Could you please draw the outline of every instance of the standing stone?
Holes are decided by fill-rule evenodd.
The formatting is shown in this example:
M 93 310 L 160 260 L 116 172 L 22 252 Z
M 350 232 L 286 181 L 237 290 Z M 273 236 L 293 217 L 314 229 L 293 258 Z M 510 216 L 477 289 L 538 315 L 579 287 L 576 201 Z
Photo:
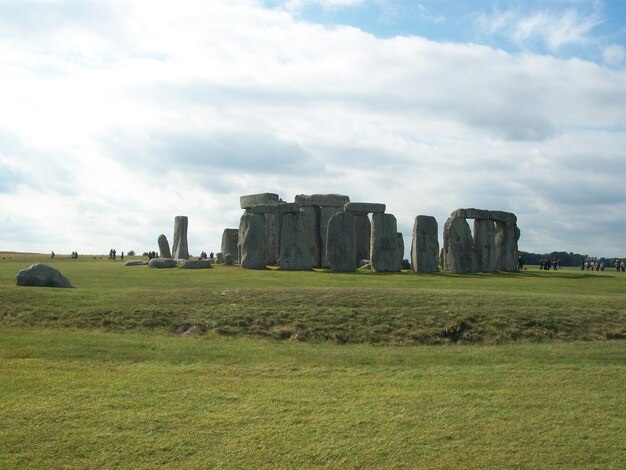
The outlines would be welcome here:
M 241 227 L 239 233 L 241 237 L 241 267 L 249 269 L 265 269 L 267 258 L 265 216 L 262 214 L 257 214 L 245 213 L 241 219 Z
M 376 272 L 398 272 L 401 264 L 397 261 L 402 259 L 402 254 L 400 253 L 397 232 L 397 222 L 395 216 L 385 213 L 376 213 L 372 215 L 371 234 L 371 248 L 370 257 L 372 270 Z
M 353 217 L 356 257 L 357 260 L 369 259 L 370 251 L 371 223 L 367 215 L 358 215 Z
M 495 231 L 494 223 L 492 220 L 482 219 L 474 219 L 474 244 L 476 255 L 477 270 L 480 272 L 492 272 L 496 271 L 496 254 Z
M 187 216 L 175 216 L 174 233 L 172 251 L 172 257 L 176 259 L 189 259 L 187 236 L 188 222 Z
M 399 266 L 399 270 L 402 270 L 403 266 L 404 247 L 404 240 L 403 236 L 401 232 L 397 232 L 398 244 L 398 253 L 399 257 L 398 262 Z
M 311 236 L 309 224 L 305 216 L 300 213 L 285 213 L 282 223 L 279 264 L 280 270 L 312 270 L 312 262 L 310 250 L 310 240 Z
M 342 272 L 352 272 L 356 270 L 357 264 L 355 241 L 353 214 L 346 212 L 338 212 L 330 218 L 328 223 L 326 249 L 326 257 L 330 267 L 333 271 Z
M 439 259 L 438 225 L 436 220 L 433 216 L 418 215 L 415 220 L 413 229 L 411 251 L 411 258 L 412 270 L 418 273 L 430 273 L 438 271 Z
M 266 265 L 276 265 L 278 262 L 280 248 L 279 244 L 280 236 L 280 219 L 278 213 L 265 213 L 266 229 L 266 236 L 267 256 Z
M 511 221 L 503 222 L 495 221 L 495 228 L 496 262 L 496 269 L 500 271 L 507 271 L 511 272 L 516 271 L 517 267 L 517 227 L 515 223 Z
M 444 227 L 444 264 L 447 271 L 458 273 L 470 273 L 477 272 L 474 248 L 474 243 L 469 225 L 464 218 L 455 217 L 448 219 Z
M 321 244 L 320 223 L 321 211 L 319 207 L 311 206 L 305 206 L 301 208 L 301 213 L 306 222 L 309 227 L 310 236 L 309 245 L 309 251 L 311 259 L 311 263 L 314 268 L 318 268 L 321 267 Z
M 225 254 L 231 254 L 233 260 L 238 260 L 238 239 L 239 229 L 226 228 L 228 229 L 224 229 L 221 242 L 221 253 Z
M 332 206 L 324 206 L 320 208 L 320 233 L 322 252 L 321 263 L 321 267 L 326 268 L 330 267 L 326 254 L 327 243 L 328 225 L 330 220 L 335 214 L 343 212 L 343 206 L 339 207 L 339 206 L 334 207 Z
M 158 238 L 158 245 L 161 259 L 162 258 L 172 258 L 169 243 L 165 235 L 161 234 Z

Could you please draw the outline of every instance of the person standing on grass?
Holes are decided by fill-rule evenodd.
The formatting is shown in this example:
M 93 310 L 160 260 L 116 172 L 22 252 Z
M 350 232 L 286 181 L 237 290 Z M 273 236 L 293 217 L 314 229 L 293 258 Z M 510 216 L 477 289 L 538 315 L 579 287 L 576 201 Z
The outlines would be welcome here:
M 517 269 L 520 271 L 524 270 L 523 269 L 524 264 L 524 260 L 522 256 L 518 256 L 518 264 Z
M 55 258 L 55 254 L 53 250 L 51 253 L 51 259 L 54 259 Z

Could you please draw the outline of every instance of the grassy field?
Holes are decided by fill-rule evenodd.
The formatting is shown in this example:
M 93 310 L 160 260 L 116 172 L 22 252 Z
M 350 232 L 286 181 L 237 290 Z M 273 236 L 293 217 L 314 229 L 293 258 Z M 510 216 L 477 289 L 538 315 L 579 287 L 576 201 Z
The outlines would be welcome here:
M 319 467 L 342 468 L 626 468 L 626 374 L 626 273 L 545 272 L 532 268 L 522 273 L 463 276 L 454 275 L 291 273 L 270 270 L 258 272 L 220 266 L 210 270 L 155 270 L 92 258 L 70 259 L 3 253 L 0 270 L 0 468 L 198 468 Z M 19 288 L 14 285 L 16 272 L 37 260 L 53 265 L 71 280 L 78 289 Z
M 607 272 L 582 272 L 575 269 L 545 272 L 532 268 L 521 273 L 458 275 L 449 274 L 419 275 L 408 272 L 395 274 L 310 272 L 252 271 L 236 267 L 218 266 L 212 270 L 151 269 L 146 266 L 125 267 L 122 262 L 88 258 L 40 260 L 56 267 L 73 282 L 77 290 L 19 288 L 15 286 L 15 273 L 38 259 L 34 257 L 6 255 L 0 263 L 0 325 L 15 327 L 34 326 L 42 327 L 103 329 L 112 331 L 157 330 L 172 332 L 190 329 L 188 334 L 199 335 L 214 332 L 222 335 L 272 338 L 291 341 L 387 344 L 501 343 L 521 341 L 614 339 L 626 337 L 626 273 Z

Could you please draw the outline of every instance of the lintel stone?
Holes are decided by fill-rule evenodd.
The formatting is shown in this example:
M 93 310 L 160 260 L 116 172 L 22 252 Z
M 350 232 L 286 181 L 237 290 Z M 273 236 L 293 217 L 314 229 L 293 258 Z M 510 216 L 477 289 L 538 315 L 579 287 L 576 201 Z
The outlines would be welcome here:
M 371 213 L 384 213 L 386 209 L 386 204 L 376 203 L 354 202 L 350 202 L 344 205 L 344 211 L 347 212 L 353 213 L 357 215 L 363 215 Z
M 320 194 L 306 195 L 302 194 L 295 196 L 295 202 L 301 206 L 309 206 L 332 207 L 343 207 L 350 201 L 349 196 L 337 194 Z
M 263 204 L 275 204 L 280 202 L 280 198 L 278 194 L 270 193 L 260 193 L 258 194 L 245 195 L 240 197 L 240 205 L 241 209 L 249 209 L 256 205 Z

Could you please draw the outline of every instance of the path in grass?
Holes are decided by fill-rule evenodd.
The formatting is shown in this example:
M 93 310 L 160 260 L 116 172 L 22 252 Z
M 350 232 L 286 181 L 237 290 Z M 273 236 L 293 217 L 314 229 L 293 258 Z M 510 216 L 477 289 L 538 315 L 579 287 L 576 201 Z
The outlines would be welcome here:
M 184 338 L 78 331 L 17 330 L 4 328 L 0 334 L 0 468 L 124 468 L 274 467 L 483 468 L 535 467 L 548 468 L 624 468 L 624 367 L 626 358 L 624 341 L 490 346 L 392 347 L 313 345 L 210 338 Z

